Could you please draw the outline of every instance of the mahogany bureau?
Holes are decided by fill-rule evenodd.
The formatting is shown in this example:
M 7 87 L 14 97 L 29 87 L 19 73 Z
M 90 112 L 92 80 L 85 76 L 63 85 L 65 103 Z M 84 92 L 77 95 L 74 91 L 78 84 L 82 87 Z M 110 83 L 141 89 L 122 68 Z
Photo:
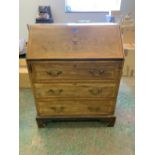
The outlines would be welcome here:
M 107 123 L 107 126 L 113 126 L 115 122 L 115 118 L 114 114 L 115 110 L 118 92 L 123 66 L 124 58 L 121 35 L 119 25 L 115 24 L 95 24 L 73 24 L 31 25 L 29 27 L 29 36 L 27 58 L 28 69 L 34 96 L 37 114 L 36 120 L 37 120 L 38 127 L 45 127 L 49 121 L 60 120 L 99 120 Z

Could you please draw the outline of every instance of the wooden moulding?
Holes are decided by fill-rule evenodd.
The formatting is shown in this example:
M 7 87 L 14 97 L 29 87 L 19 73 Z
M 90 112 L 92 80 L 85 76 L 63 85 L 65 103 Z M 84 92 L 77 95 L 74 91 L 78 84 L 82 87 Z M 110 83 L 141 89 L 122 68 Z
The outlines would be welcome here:
M 116 119 L 116 117 L 114 116 L 71 116 L 73 117 L 67 116 L 57 116 L 47 117 L 43 117 L 37 116 L 36 118 L 37 124 L 39 128 L 43 128 L 47 126 L 47 124 L 51 122 L 62 121 L 98 121 L 103 122 L 105 126 L 109 127 L 113 127 L 115 123 Z

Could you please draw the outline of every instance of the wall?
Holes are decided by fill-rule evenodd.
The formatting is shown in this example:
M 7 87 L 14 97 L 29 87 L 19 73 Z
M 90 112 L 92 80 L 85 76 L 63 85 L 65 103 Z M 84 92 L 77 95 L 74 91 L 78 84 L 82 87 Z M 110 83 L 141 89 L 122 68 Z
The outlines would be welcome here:
M 52 14 L 54 19 L 54 22 L 60 23 L 69 22 L 77 22 L 80 20 L 89 20 L 92 22 L 105 22 L 105 13 L 65 13 L 64 10 L 65 4 L 65 0 L 19 0 L 19 10 L 20 14 L 19 16 L 20 26 L 19 24 L 20 30 L 19 31 L 20 36 L 18 37 L 23 38 L 24 38 L 27 40 L 28 35 L 27 26 L 25 25 L 35 23 L 35 19 L 38 13 L 38 5 L 50 5 L 52 10 Z M 134 18 L 134 12 L 135 4 L 134 0 L 122 0 L 121 9 L 121 14 L 124 15 L 129 14 L 127 13 L 132 12 Z
M 28 37 L 27 24 L 31 24 L 35 23 L 35 19 L 38 14 L 38 5 L 50 5 L 50 1 L 48 0 L 19 0 L 19 36 L 20 34 L 19 38 L 23 38 L 27 39 Z

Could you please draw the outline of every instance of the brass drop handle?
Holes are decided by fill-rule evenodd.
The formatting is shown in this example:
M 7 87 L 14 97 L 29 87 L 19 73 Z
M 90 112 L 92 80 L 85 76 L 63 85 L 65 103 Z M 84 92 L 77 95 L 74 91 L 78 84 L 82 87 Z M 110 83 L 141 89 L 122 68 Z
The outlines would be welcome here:
M 96 112 L 100 111 L 100 107 L 88 107 L 88 110 L 92 112 Z
M 89 89 L 89 92 L 93 95 L 97 95 L 101 94 L 103 90 L 101 89 L 103 88 L 92 88 L 94 89 Z
M 63 89 L 58 89 L 52 90 L 54 89 L 50 89 L 46 92 L 49 94 L 54 95 L 60 95 L 63 91 Z
M 103 70 L 91 69 L 93 70 L 89 70 L 89 73 L 94 76 L 100 76 L 106 72 Z
M 62 107 L 51 107 L 49 108 L 55 112 L 63 112 L 65 108 L 66 107 L 60 106 Z
M 57 77 L 58 76 L 62 74 L 64 72 L 60 71 L 47 71 L 46 73 L 51 76 Z

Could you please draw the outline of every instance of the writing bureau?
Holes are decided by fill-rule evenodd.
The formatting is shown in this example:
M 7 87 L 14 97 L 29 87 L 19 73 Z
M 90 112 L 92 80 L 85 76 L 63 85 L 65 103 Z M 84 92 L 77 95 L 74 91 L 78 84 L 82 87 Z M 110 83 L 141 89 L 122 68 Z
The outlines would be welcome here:
M 116 118 L 114 115 L 119 86 L 122 72 L 124 57 L 121 37 L 119 25 L 115 24 L 63 24 L 41 25 L 29 25 L 29 36 L 27 58 L 27 64 L 36 106 L 37 116 L 36 118 L 38 127 L 42 127 L 46 126 L 47 122 L 53 120 L 96 120 L 105 121 L 108 126 L 113 126 Z

